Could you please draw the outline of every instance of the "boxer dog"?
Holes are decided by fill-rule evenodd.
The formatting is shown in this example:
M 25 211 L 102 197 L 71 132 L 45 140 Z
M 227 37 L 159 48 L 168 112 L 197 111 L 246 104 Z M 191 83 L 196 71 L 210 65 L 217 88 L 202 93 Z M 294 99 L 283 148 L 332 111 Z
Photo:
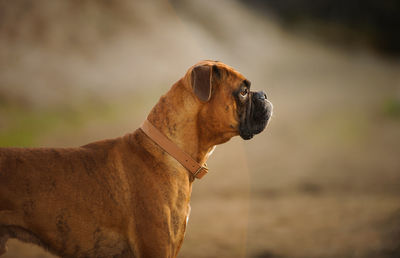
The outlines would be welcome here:
M 203 176 L 208 171 L 204 164 L 216 145 L 224 143 L 237 134 L 247 140 L 264 130 L 272 113 L 272 106 L 265 93 L 250 91 L 250 81 L 232 68 L 220 62 L 207 60 L 194 65 L 154 106 L 142 127 L 120 138 L 99 141 L 75 148 L 0 148 L 0 254 L 6 253 L 6 239 L 13 238 L 39 245 L 56 255 L 63 257 L 176 257 L 183 240 L 189 208 L 189 201 L 194 180 Z

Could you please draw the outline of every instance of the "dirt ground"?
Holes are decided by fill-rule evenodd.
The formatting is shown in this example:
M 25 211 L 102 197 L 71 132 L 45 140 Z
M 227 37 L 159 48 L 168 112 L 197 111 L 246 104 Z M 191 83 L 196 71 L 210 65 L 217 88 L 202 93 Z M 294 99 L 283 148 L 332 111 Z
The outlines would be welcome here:
M 109 40 L 95 45 L 89 50 L 82 48 L 60 50 L 60 44 L 40 45 L 0 43 L 9 49 L 0 51 L 0 145 L 5 146 L 75 146 L 99 139 L 117 137 L 138 127 L 154 103 L 191 65 L 202 59 L 217 59 L 237 68 L 251 81 L 253 89 L 264 89 L 274 105 L 274 115 L 267 130 L 250 141 L 244 141 L 237 137 L 225 144 L 217 147 L 208 164 L 211 170 L 207 176 L 194 184 L 191 204 L 192 210 L 180 257 L 337 258 L 355 257 L 364 258 L 400 258 L 400 64 L 398 60 L 383 58 L 363 48 L 339 48 L 324 44 L 303 33 L 290 33 L 281 29 L 270 17 L 262 17 L 235 1 L 193 1 L 182 5 L 161 0 L 157 9 L 151 4 L 142 4 L 141 9 L 148 13 L 137 18 L 145 21 L 146 31 L 125 28 Z M 10 240 L 8 253 L 3 257 L 53 257 L 37 247 Z

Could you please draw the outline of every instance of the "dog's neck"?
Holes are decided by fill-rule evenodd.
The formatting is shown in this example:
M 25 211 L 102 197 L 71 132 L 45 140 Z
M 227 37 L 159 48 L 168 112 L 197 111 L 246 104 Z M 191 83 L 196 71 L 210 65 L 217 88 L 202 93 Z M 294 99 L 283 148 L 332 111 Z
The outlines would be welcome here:
M 198 116 L 200 105 L 195 98 L 196 98 L 190 91 L 190 89 L 185 88 L 183 84 L 182 79 L 173 85 L 171 89 L 166 94 L 160 98 L 159 102 L 154 106 L 147 118 L 149 122 L 184 151 L 187 153 L 200 164 L 204 164 L 212 153 L 213 149 L 217 143 L 215 143 L 201 136 L 201 133 Z

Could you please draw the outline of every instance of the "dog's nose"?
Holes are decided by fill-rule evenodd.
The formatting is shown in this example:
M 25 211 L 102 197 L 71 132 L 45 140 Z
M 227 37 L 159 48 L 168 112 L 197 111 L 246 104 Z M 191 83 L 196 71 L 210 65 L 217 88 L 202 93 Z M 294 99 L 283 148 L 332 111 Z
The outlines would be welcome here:
M 257 92 L 256 91 L 255 96 L 256 98 L 262 100 L 266 100 L 267 98 L 267 96 L 265 92 L 261 91 Z

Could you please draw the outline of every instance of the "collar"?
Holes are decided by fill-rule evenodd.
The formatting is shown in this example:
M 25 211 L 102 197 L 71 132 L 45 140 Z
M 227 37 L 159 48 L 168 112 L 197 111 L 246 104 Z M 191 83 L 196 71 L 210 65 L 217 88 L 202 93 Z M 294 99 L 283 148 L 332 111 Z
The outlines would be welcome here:
M 208 169 L 207 164 L 201 165 L 188 154 L 185 152 L 169 139 L 156 128 L 146 119 L 141 126 L 141 130 L 151 139 L 165 151 L 174 158 L 184 167 L 189 171 L 194 178 L 201 179 L 204 175 L 208 173 Z

